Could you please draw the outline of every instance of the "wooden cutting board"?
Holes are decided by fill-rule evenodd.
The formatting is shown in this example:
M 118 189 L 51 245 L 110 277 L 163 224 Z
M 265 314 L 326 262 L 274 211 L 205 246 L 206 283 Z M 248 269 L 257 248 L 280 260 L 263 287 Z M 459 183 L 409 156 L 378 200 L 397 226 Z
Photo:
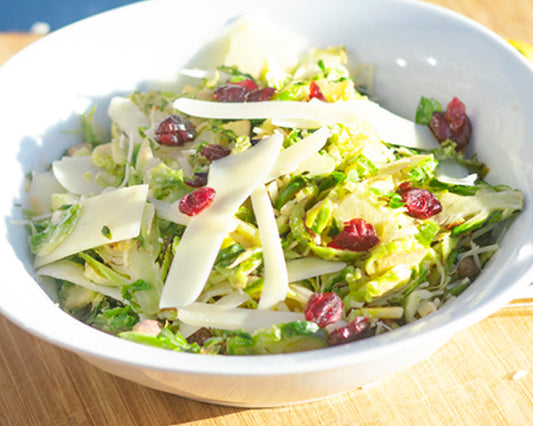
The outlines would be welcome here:
M 121 379 L 101 371 L 73 354 L 34 337 L 0 316 L 0 425 L 158 425 L 181 424 L 210 425 L 258 425 L 262 424 L 315 425 L 533 425 L 533 298 L 526 307 L 518 305 L 505 308 L 474 326 L 459 333 L 431 357 L 411 368 L 376 384 L 316 402 L 271 409 L 245 409 L 208 405 L 150 389 Z M 430 0 L 429 2 L 453 9 L 479 22 L 507 38 L 516 38 L 533 44 L 533 0 Z M 0 63 L 37 38 L 31 34 L 0 34 Z

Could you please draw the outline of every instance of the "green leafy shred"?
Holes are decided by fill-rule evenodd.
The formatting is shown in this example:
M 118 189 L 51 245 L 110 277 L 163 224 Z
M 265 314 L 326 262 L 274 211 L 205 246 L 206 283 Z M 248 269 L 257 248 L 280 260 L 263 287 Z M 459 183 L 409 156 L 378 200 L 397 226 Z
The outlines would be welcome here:
M 432 116 L 435 111 L 442 111 L 443 109 L 441 105 L 437 100 L 433 98 L 421 97 L 421 98 L 417 107 L 415 118 L 415 121 L 417 124 L 428 125 Z

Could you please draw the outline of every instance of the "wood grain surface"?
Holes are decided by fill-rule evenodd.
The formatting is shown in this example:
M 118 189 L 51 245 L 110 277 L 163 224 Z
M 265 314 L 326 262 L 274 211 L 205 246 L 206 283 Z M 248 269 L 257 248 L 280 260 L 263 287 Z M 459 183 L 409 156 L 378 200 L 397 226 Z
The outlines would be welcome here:
M 316 425 L 533 425 L 533 305 L 506 307 L 483 321 L 459 333 L 431 357 L 411 368 L 378 383 L 340 395 L 314 402 L 272 409 L 246 409 L 216 406 L 193 401 L 147 388 L 105 373 L 73 354 L 34 337 L 0 316 L 0 425 L 162 425 L 183 424 L 206 425 L 261 425 L 265 424 Z M 449 8 L 473 19 L 506 38 L 516 38 L 533 44 L 533 0 L 430 0 L 429 2 Z M 20 49 L 35 40 L 37 36 L 26 34 L 0 34 L 0 62 L 4 61 Z

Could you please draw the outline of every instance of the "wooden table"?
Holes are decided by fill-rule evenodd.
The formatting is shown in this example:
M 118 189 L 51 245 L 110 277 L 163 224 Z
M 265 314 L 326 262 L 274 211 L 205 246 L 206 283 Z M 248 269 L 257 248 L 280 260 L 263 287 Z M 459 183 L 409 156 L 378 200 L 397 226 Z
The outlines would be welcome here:
M 224 425 L 286 424 L 303 425 L 357 424 L 368 425 L 533 425 L 533 307 L 529 306 L 505 308 L 476 325 L 458 334 L 430 358 L 405 371 L 371 386 L 317 402 L 272 409 L 246 409 L 223 407 L 196 402 L 134 384 L 101 371 L 73 354 L 31 336 L 0 316 L 0 425 L 167 425 L 171 424 Z M 520 39 L 533 44 L 533 0 L 430 0 L 429 2 L 450 8 L 478 21 L 504 37 Z M 25 34 L 0 34 L 0 63 L 38 37 Z

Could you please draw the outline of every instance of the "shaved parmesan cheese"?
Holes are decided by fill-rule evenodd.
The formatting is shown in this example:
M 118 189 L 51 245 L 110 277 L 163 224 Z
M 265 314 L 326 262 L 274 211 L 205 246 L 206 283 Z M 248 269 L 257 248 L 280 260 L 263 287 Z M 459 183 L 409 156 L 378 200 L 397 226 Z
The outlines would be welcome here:
M 251 122 L 248 120 L 241 120 L 237 121 L 233 121 L 223 124 L 222 127 L 227 130 L 233 131 L 237 137 L 245 135 L 249 135 L 251 130 Z
M 271 327 L 276 324 L 297 321 L 305 321 L 305 317 L 303 313 L 284 311 L 260 310 L 253 309 L 235 308 L 213 304 L 206 304 L 196 302 L 186 307 L 178 309 L 178 319 L 187 324 L 201 327 L 216 328 L 234 330 L 242 329 L 248 331 L 254 331 L 263 328 Z
M 297 143 L 281 151 L 266 181 L 271 181 L 281 175 L 291 173 L 304 161 L 320 150 L 325 144 L 329 135 L 329 130 L 326 128 L 321 128 Z
M 336 166 L 336 161 L 334 157 L 328 153 L 324 153 L 316 152 L 304 161 L 302 161 L 294 171 L 295 174 L 301 174 L 305 172 L 308 173 L 307 177 L 322 176 L 329 174 L 333 172 Z
M 179 211 L 179 201 L 171 203 L 155 199 L 148 200 L 153 204 L 156 210 L 158 217 L 165 220 L 178 224 L 187 226 L 190 221 L 191 217 L 184 214 Z
M 229 48 L 222 63 L 235 65 L 240 70 L 258 77 L 265 65 L 264 58 L 269 57 L 275 59 L 282 69 L 288 70 L 296 66 L 302 53 L 308 46 L 308 40 L 301 35 L 276 25 L 261 14 L 248 14 L 234 22 L 228 29 L 227 38 L 229 42 Z M 261 55 L 256 54 L 261 51 Z
M 65 191 L 52 172 L 47 171 L 40 173 L 34 173 L 27 193 L 29 206 L 32 210 L 41 214 L 49 213 L 51 208 L 51 195 L 54 193 L 59 193 Z
M 221 298 L 214 303 L 215 305 L 222 306 L 230 308 L 236 308 L 251 299 L 245 292 L 239 291 L 235 291 Z M 185 323 L 180 325 L 180 333 L 183 337 L 187 338 L 188 337 L 198 330 L 201 326 L 187 324 Z
M 160 308 L 166 308 L 187 306 L 196 300 L 203 289 L 225 236 L 229 233 L 234 222 L 233 217 L 238 208 L 251 194 L 255 188 L 265 180 L 279 154 L 284 137 L 278 134 L 262 139 L 254 148 L 213 161 L 210 168 L 207 185 L 215 190 L 216 194 L 213 203 L 205 210 L 196 216 L 192 217 L 179 243 L 164 286 L 160 302 Z
M 124 302 L 122 297 L 120 288 L 100 285 L 94 283 L 85 277 L 83 273 L 84 269 L 82 265 L 66 260 L 59 260 L 59 261 L 48 264 L 37 270 L 37 274 L 41 276 L 48 276 L 57 279 L 64 280 L 110 297 L 120 301 Z
M 474 186 L 476 181 L 478 177 L 477 174 L 468 174 L 468 171 L 461 165 L 455 161 L 450 159 L 447 159 L 440 161 L 436 172 L 437 181 L 438 180 L 444 183 L 455 185 Z
M 264 186 L 259 186 L 251 195 L 252 206 L 257 220 L 263 252 L 264 277 L 263 288 L 258 307 L 258 309 L 269 309 L 279 302 L 283 301 L 287 295 L 288 287 L 288 278 L 283 249 L 279 235 L 276 220 L 271 202 L 268 194 Z
M 52 169 L 55 177 L 66 190 L 75 194 L 99 194 L 103 189 L 94 179 L 100 169 L 93 165 L 91 156 L 77 156 L 73 157 L 65 156 L 60 160 L 52 162 Z
M 208 118 L 229 119 L 258 119 L 289 120 L 298 119 L 311 120 L 307 122 L 317 128 L 320 123 L 324 124 L 343 123 L 349 125 L 356 125 L 360 123 L 369 123 L 377 132 L 382 140 L 389 143 L 420 149 L 434 149 L 439 146 L 428 127 L 417 124 L 394 114 L 371 101 L 362 99 L 329 103 L 313 100 L 309 102 L 285 101 L 274 101 L 239 103 L 222 103 L 181 98 L 174 101 L 174 107 L 182 112 L 192 116 Z
M 319 258 L 313 258 L 309 257 L 305 258 L 290 260 L 286 264 L 288 274 L 289 282 L 295 282 L 321 275 L 340 271 L 347 266 L 345 262 L 330 261 Z
M 140 136 L 138 131 L 139 127 L 148 127 L 149 125 L 146 117 L 139 107 L 133 102 L 130 99 L 122 97 L 115 97 L 111 99 L 108 109 L 108 115 L 118 126 L 124 133 L 132 136 L 134 144 L 142 142 L 142 138 Z
M 136 237 L 139 233 L 143 213 L 148 193 L 148 185 L 139 185 L 130 187 L 113 190 L 85 200 L 81 202 L 81 209 L 79 221 L 71 234 L 67 236 L 59 246 L 48 255 L 35 257 L 34 265 L 36 268 L 82 251 L 106 244 Z M 106 235 L 101 231 L 105 226 L 110 232 Z

